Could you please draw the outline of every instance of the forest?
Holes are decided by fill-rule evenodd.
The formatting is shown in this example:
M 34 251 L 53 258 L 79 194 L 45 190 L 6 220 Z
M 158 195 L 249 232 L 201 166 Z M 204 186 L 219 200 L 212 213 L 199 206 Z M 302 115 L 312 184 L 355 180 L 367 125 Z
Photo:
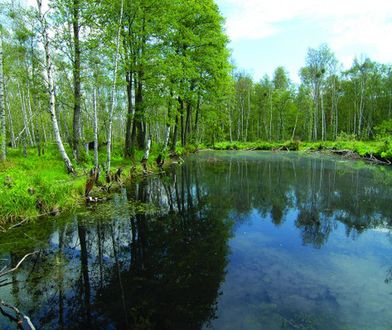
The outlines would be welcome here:
M 260 80 L 236 65 L 223 14 L 214 0 L 0 0 L 0 329 L 244 329 L 392 329 L 392 305 L 390 285 L 392 281 L 391 237 L 392 231 L 392 63 L 380 63 L 364 55 L 353 57 L 351 66 L 344 66 L 327 42 L 303 51 L 303 64 L 294 78 L 283 65 L 272 69 L 260 60 L 259 66 L 267 73 Z M 297 1 L 293 7 L 307 7 Z M 333 11 L 341 11 L 328 3 Z
M 107 173 L 121 165 L 150 164 L 158 158 L 158 166 L 170 155 L 206 148 L 231 149 L 248 148 L 252 142 L 259 149 L 280 147 L 295 142 L 294 150 L 304 143 L 319 143 L 311 148 L 319 149 L 334 141 L 347 142 L 343 146 L 360 154 L 390 162 L 392 155 L 390 135 L 392 130 L 392 65 L 374 62 L 368 57 L 354 58 L 351 68 L 345 70 L 327 44 L 309 49 L 299 70 L 301 82 L 294 84 L 284 66 L 277 67 L 271 77 L 266 75 L 257 83 L 250 74 L 233 65 L 223 18 L 213 0 L 186 1 L 182 0 L 145 0 L 127 1 L 53 0 L 47 5 L 38 0 L 34 6 L 23 6 L 15 2 L 1 3 L 0 83 L 1 159 L 4 195 L 18 185 L 14 176 L 37 176 L 37 169 L 49 166 L 58 174 L 57 180 L 67 180 L 62 171 L 80 176 L 93 167 Z M 37 186 L 36 182 L 25 182 L 18 188 L 32 204 L 36 203 L 26 191 Z M 41 177 L 41 187 L 53 179 Z M 51 193 L 53 201 L 61 199 L 57 193 Z M 82 190 L 80 180 L 77 189 Z M 22 166 L 26 171 L 18 172 Z

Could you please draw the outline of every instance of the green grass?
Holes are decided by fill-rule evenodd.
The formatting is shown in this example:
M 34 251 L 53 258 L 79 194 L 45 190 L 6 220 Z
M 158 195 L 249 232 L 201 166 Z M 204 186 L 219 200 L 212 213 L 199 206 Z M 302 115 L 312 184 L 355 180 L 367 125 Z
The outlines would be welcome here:
M 265 141 L 247 142 L 239 142 L 235 141 L 231 142 L 220 142 L 215 144 L 212 148 L 216 150 L 290 150 L 294 151 L 298 150 L 303 151 L 339 150 L 349 150 L 357 154 L 362 157 L 375 157 L 380 160 L 388 161 L 392 161 L 392 139 L 386 137 L 385 139 L 372 141 L 358 141 L 354 140 L 350 141 L 333 141 L 311 142 L 290 141 L 282 142 L 269 142 Z
M 83 190 L 85 179 L 81 177 L 74 177 L 67 174 L 61 159 L 57 154 L 53 148 L 48 148 L 44 156 L 38 157 L 35 150 L 29 150 L 27 158 L 23 157 L 21 150 L 8 150 L 8 160 L 4 163 L 0 163 L 0 218 L 4 220 L 15 220 L 19 218 L 32 217 L 42 213 L 49 212 L 56 208 L 71 208 L 77 203 L 78 197 Z
M 0 224 L 7 222 L 18 221 L 25 218 L 30 218 L 57 210 L 63 211 L 75 208 L 82 204 L 86 180 L 88 171 L 93 167 L 93 155 L 91 151 L 83 163 L 76 165 L 77 176 L 67 174 L 64 165 L 55 145 L 48 145 L 45 149 L 45 154 L 38 157 L 36 149 L 28 149 L 28 157 L 24 157 L 22 150 L 8 148 L 7 161 L 0 163 Z M 124 177 L 129 175 L 129 171 L 132 165 L 136 168 L 136 173 L 142 173 L 142 168 L 140 161 L 143 156 L 143 151 L 137 151 L 135 157 L 135 163 L 123 158 L 121 145 L 114 145 L 110 167 L 113 173 L 118 167 L 123 167 Z M 148 163 L 149 169 L 155 170 L 155 162 L 158 152 L 158 148 L 153 146 Z M 100 150 L 99 163 L 102 164 L 106 162 L 106 154 L 104 150 Z

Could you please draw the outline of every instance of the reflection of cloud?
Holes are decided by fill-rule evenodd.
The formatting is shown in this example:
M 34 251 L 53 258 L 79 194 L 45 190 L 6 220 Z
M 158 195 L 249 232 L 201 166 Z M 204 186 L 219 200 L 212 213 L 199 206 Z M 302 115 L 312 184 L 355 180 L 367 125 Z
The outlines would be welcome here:
M 281 23 L 289 23 L 293 24 L 297 20 L 309 24 L 309 34 L 312 34 L 312 26 L 320 27 L 325 33 L 326 42 L 337 51 L 350 47 L 360 46 L 369 50 L 380 61 L 391 61 L 392 45 L 387 39 L 392 33 L 392 0 L 376 0 L 372 1 L 358 0 L 332 0 L 328 1 L 320 0 L 277 0 L 273 1 L 261 0 L 218 0 L 218 4 L 229 10 L 225 13 L 228 17 L 226 22 L 227 32 L 232 40 L 247 39 L 261 39 L 284 31 Z M 290 29 L 290 24 L 286 25 Z

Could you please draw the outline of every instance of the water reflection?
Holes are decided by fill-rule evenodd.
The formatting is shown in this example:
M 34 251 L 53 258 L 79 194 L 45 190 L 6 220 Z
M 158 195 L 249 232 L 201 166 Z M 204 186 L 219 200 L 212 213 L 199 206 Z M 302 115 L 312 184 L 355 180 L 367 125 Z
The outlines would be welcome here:
M 18 229 L 0 238 L 0 254 L 6 263 L 13 266 L 27 253 L 39 249 L 40 255 L 25 261 L 20 269 L 6 280 L 12 284 L 0 286 L 0 297 L 19 307 L 41 329 L 201 329 L 211 323 L 213 328 L 257 328 L 263 323 L 265 327 L 310 328 L 317 323 L 311 316 L 318 313 L 318 322 L 336 326 L 347 325 L 345 316 L 339 312 L 352 297 L 339 295 L 327 278 L 338 274 L 334 263 L 345 264 L 354 260 L 355 250 L 339 255 L 336 249 L 345 250 L 347 245 L 335 242 L 341 229 L 348 240 L 357 239 L 368 229 L 388 232 L 392 219 L 392 176 L 390 170 L 375 169 L 325 157 L 292 154 L 220 152 L 200 154 L 189 158 L 183 166 L 169 171 L 166 176 L 153 177 L 125 188 L 109 203 L 67 218 L 45 221 Z M 246 310 L 260 321 L 247 323 L 243 319 Z M 373 285 L 375 293 L 384 283 L 385 275 L 380 281 L 375 276 Z M 15 324 L 1 316 L 0 326 L 14 328 Z M 329 250 L 334 251 L 334 259 L 321 262 Z M 360 249 L 373 252 L 371 243 L 365 243 Z M 347 288 L 352 279 L 339 275 Z M 391 250 L 388 244 L 382 247 L 384 252 Z M 311 250 L 299 250 L 300 246 L 311 247 Z M 231 316 L 222 314 L 222 310 L 230 311 Z M 372 258 L 372 267 L 379 267 Z M 330 247 L 324 252 L 323 245 Z M 248 229 L 249 235 L 242 234 Z
M 255 209 L 265 219 L 270 219 L 277 227 L 292 217 L 287 216 L 288 212 L 294 210 L 296 215 L 294 219 L 295 225 L 299 230 L 304 244 L 310 244 L 318 248 L 325 244 L 338 222 L 345 225 L 347 236 L 356 237 L 368 228 L 384 228 L 392 225 L 392 173 L 389 168 L 376 170 L 364 164 L 344 161 L 324 156 L 306 156 L 298 154 L 244 153 L 222 152 L 221 156 L 205 153 L 192 159 L 198 168 L 198 178 L 207 188 L 210 196 L 217 196 L 220 200 L 218 204 L 224 207 L 229 204 L 237 222 L 244 223 Z M 356 164 L 358 168 L 352 168 Z
M 228 249 L 227 244 L 231 226 L 222 210 L 211 208 L 189 170 L 183 169 L 178 175 L 174 172 L 167 178 L 147 180 L 122 191 L 114 200 L 109 211 L 107 206 L 98 206 L 93 215 L 89 213 L 76 215 L 71 221 L 48 222 L 38 228 L 34 226 L 26 227 L 27 234 L 14 245 L 16 253 L 9 253 L 3 248 L 2 257 L 14 264 L 27 252 L 35 247 L 41 249 L 40 257 L 27 260 L 19 272 L 13 274 L 13 285 L 2 288 L 1 294 L 4 300 L 9 300 L 31 317 L 33 322 L 41 328 L 54 329 L 128 329 L 132 328 L 143 329 L 155 328 L 164 329 L 198 329 L 214 317 L 219 287 L 224 278 Z M 160 208 L 155 210 L 146 209 L 143 203 L 154 203 Z M 4 240 L 5 245 L 17 239 L 18 233 Z M 128 200 L 139 200 L 136 208 L 129 204 Z M 12 326 L 6 319 L 1 319 L 0 325 Z

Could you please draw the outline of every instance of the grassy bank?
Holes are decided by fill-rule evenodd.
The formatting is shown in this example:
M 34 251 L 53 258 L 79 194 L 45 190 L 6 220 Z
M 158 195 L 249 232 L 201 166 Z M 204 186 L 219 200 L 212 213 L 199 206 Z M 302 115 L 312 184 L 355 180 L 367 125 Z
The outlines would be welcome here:
M 63 163 L 55 145 L 48 145 L 45 149 L 45 154 L 38 157 L 36 149 L 28 149 L 26 158 L 21 149 L 9 149 L 6 162 L 0 164 L 0 225 L 7 223 L 19 221 L 26 218 L 32 218 L 44 214 L 50 214 L 75 208 L 84 203 L 84 194 L 87 174 L 93 166 L 93 155 L 91 151 L 83 163 L 76 165 L 77 176 L 67 174 Z M 123 159 L 121 146 L 115 146 L 113 151 L 111 164 L 112 172 L 123 166 L 123 177 L 129 176 L 131 165 L 133 174 L 142 174 L 142 168 L 140 161 L 143 155 L 143 151 L 138 151 L 135 158 L 137 161 L 133 165 L 129 159 Z M 154 161 L 158 153 L 157 149 L 151 151 L 148 167 L 152 170 L 157 169 Z M 106 161 L 106 153 L 102 150 L 99 161 L 101 165 Z
M 84 203 L 84 195 L 87 173 L 93 166 L 92 152 L 86 158 L 85 162 L 76 166 L 77 176 L 67 175 L 63 164 L 55 145 L 50 145 L 45 148 L 45 154 L 38 158 L 36 149 L 27 149 L 28 156 L 24 157 L 21 149 L 8 149 L 8 160 L 4 163 L 0 163 L 0 226 L 8 222 L 19 221 L 26 218 L 32 218 L 42 214 L 48 214 L 73 209 Z M 315 142 L 266 142 L 260 141 L 247 143 L 239 142 L 222 142 L 214 144 L 213 149 L 218 150 L 296 150 L 303 151 L 338 150 L 349 151 L 361 157 L 378 159 L 387 162 L 392 161 L 392 148 L 388 141 L 373 141 L 369 142 L 355 141 Z M 133 174 L 142 174 L 142 168 L 140 161 L 143 155 L 143 151 L 138 151 L 135 158 L 137 161 L 133 165 L 129 159 L 123 159 L 121 146 L 114 146 L 112 158 L 112 171 L 123 166 L 123 178 L 128 177 L 131 169 Z M 152 148 L 148 166 L 150 170 L 157 170 L 155 160 L 158 154 L 158 149 Z M 177 153 L 181 155 L 208 147 L 200 144 L 198 147 L 178 148 Z M 100 154 L 100 165 L 106 161 L 106 155 L 103 150 Z
M 392 142 L 386 138 L 385 140 L 373 141 L 333 141 L 311 142 L 292 141 L 282 142 L 267 142 L 263 141 L 253 142 L 222 142 L 216 143 L 212 148 L 216 150 L 281 150 L 304 151 L 323 151 L 321 150 L 333 151 L 352 152 L 360 157 L 372 160 L 379 160 L 387 163 L 392 161 Z

